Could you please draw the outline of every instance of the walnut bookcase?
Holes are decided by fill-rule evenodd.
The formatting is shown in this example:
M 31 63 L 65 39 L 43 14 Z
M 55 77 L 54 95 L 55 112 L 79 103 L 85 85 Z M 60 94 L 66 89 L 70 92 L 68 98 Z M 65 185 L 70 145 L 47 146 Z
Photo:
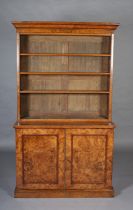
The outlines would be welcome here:
M 112 92 L 113 58 L 114 31 L 119 24 L 109 23 L 75 22 L 30 22 L 26 21 L 20 22 L 13 22 L 17 32 L 17 121 L 15 125 L 16 133 L 16 184 L 15 197 L 113 197 L 112 178 L 113 135 L 114 129 L 114 125 L 112 122 Z

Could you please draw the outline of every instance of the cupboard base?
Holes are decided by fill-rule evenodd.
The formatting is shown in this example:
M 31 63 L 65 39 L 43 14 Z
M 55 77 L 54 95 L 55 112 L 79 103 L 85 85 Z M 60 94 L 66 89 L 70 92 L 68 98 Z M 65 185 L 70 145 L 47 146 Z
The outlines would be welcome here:
M 92 190 L 34 190 L 22 189 L 18 189 L 16 188 L 14 193 L 14 197 L 17 198 L 93 198 L 100 197 L 98 198 L 107 197 L 114 197 L 114 192 L 113 188 L 111 189 Z
M 86 127 L 80 127 L 76 126 L 72 128 L 70 127 L 40 127 L 36 126 L 31 128 L 29 125 L 17 126 L 16 131 L 16 184 L 15 197 L 22 198 L 60 198 L 73 198 L 106 197 L 113 197 L 112 178 L 112 167 L 114 126 L 110 127 L 112 125 L 98 125 L 94 127 L 90 126 Z

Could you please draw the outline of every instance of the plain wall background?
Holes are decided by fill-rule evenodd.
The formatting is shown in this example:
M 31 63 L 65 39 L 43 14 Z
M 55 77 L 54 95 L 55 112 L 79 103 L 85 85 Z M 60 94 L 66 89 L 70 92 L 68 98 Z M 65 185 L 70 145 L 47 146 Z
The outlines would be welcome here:
M 133 66 L 133 0 L 0 0 L 0 210 L 25 210 L 43 209 L 50 210 L 54 209 L 63 210 L 75 210 L 86 210 L 90 209 L 97 210 L 130 210 L 133 202 L 133 148 Z M 15 185 L 15 138 L 14 131 L 12 127 L 16 119 L 16 37 L 15 30 L 11 24 L 11 20 L 33 20 L 56 21 L 87 21 L 118 22 L 121 24 L 115 34 L 114 63 L 113 99 L 113 120 L 117 126 L 115 133 L 115 145 L 114 172 L 113 183 L 118 196 L 112 199 L 75 199 L 46 199 L 17 199 L 12 198 Z
M 114 63 L 113 99 L 113 121 L 117 124 L 116 134 L 117 136 L 119 128 L 133 126 L 133 55 L 133 0 L 0 0 L 0 138 L 0 147 L 14 147 L 14 133 L 12 126 L 16 119 L 16 39 L 15 30 L 11 24 L 11 20 L 35 20 L 58 21 L 90 21 L 117 22 L 121 24 L 115 34 Z M 116 145 L 127 145 L 127 141 L 121 142 L 116 140 Z M 133 146 L 132 139 L 128 144 L 129 146 Z

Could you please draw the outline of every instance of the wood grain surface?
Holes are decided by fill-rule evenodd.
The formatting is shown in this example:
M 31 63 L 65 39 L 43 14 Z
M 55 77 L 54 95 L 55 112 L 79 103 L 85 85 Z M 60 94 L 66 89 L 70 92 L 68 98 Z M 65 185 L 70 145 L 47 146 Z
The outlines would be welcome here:
M 25 129 L 18 129 L 16 133 L 17 134 L 16 139 L 16 152 L 17 174 L 17 186 L 21 188 L 27 189 L 51 189 L 64 188 L 64 159 L 65 155 L 64 148 L 64 144 L 65 140 L 64 135 L 64 131 L 61 129 Z

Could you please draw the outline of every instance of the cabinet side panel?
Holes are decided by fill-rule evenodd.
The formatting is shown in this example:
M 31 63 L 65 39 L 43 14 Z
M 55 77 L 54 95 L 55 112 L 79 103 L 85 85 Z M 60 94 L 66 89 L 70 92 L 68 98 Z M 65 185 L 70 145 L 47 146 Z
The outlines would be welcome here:
M 22 151 L 22 141 L 21 143 L 22 135 L 22 130 L 20 129 L 16 129 L 16 186 L 18 187 L 22 187 L 23 183 L 23 173 L 22 164 L 23 160 Z
M 112 185 L 112 173 L 113 159 L 113 155 L 114 139 L 114 129 L 110 129 L 108 133 L 108 141 L 107 150 L 106 154 L 107 152 L 107 158 L 106 156 L 107 160 L 106 175 L 106 186 L 111 187 Z
M 17 79 L 17 120 L 20 120 L 20 105 L 21 107 L 20 102 L 20 73 L 19 75 L 20 71 L 20 35 L 18 32 L 16 35 L 16 42 L 17 50 L 16 48 L 17 63 L 17 75 L 16 73 Z

